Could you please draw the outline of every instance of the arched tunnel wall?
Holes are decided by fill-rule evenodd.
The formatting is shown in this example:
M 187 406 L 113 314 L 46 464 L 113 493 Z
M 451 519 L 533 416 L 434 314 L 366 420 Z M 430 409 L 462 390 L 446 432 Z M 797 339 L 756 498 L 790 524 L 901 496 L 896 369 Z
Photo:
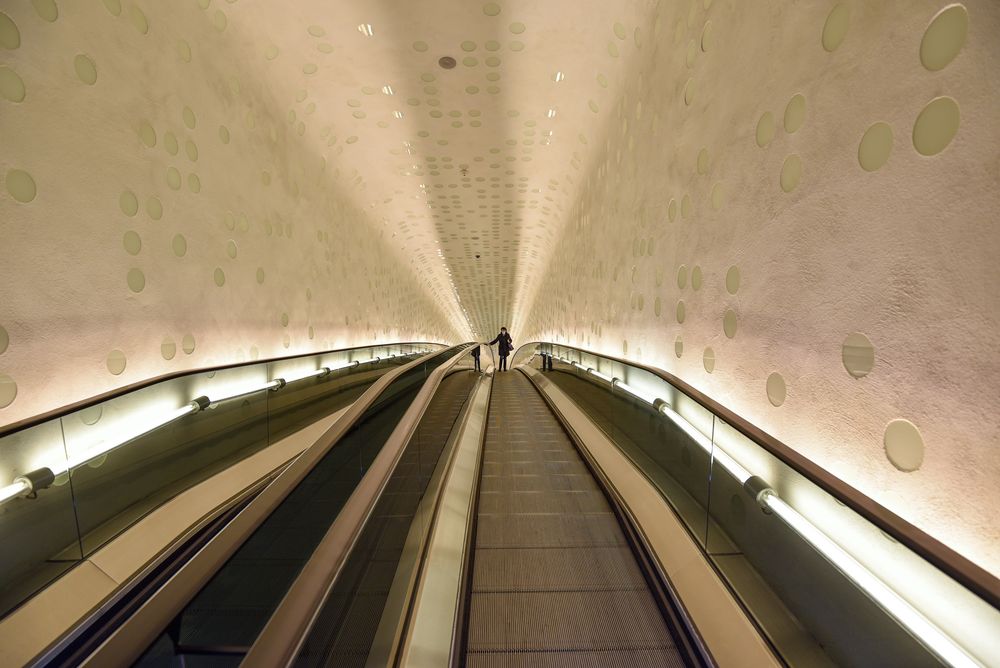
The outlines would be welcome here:
M 4 2 L 0 26 L 4 48 L 0 49 L 0 172 L 5 186 L 0 190 L 0 424 L 6 424 L 116 387 L 171 371 L 384 341 L 450 341 L 460 335 L 418 284 L 411 267 L 390 251 L 381 230 L 368 221 L 362 207 L 365 200 L 357 173 L 328 163 L 302 136 L 302 124 L 322 122 L 317 118 L 292 118 L 283 101 L 297 93 L 267 79 L 267 59 L 245 35 L 226 33 L 225 13 L 204 12 L 197 4 L 108 2 Z M 351 138 L 328 134 L 335 155 Z
M 659 4 L 649 20 L 623 39 L 608 26 L 607 43 L 636 62 L 618 100 L 594 80 L 593 103 L 616 109 L 605 136 L 582 148 L 595 153 L 577 205 L 555 250 L 522 340 L 554 340 L 655 365 L 672 372 L 993 572 L 1000 570 L 1000 455 L 998 307 L 1000 236 L 997 232 L 1000 88 L 988 85 L 1000 60 L 1000 6 L 970 1 L 935 18 L 947 2 L 708 2 Z
M 571 176 L 580 196 L 554 243 L 544 279 L 513 321 L 515 342 L 552 339 L 653 364 L 677 375 L 991 571 L 1000 573 L 1000 509 L 998 296 L 1000 129 L 997 125 L 1000 7 L 989 0 L 802 1 L 694 0 L 644 3 L 607 29 L 593 60 L 566 71 L 589 80 L 590 95 L 577 101 L 585 114 L 613 108 L 610 119 L 576 142 L 581 171 Z M 392 233 L 366 215 L 365 181 L 346 156 L 331 165 L 302 132 L 322 125 L 294 85 L 269 71 L 272 46 L 226 22 L 232 3 L 34 0 L 0 5 L 0 425 L 163 372 L 379 341 L 463 339 L 465 330 L 386 236 Z M 357 144 L 346 127 L 324 133 L 324 150 Z M 629 64 L 609 87 L 602 62 Z

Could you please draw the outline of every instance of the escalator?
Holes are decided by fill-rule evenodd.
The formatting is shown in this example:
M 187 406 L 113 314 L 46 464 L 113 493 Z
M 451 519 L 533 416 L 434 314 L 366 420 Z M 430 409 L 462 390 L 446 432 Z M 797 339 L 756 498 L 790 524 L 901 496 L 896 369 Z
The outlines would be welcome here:
M 260 527 L 161 634 L 137 662 L 138 666 L 239 665 L 327 530 L 422 386 L 414 383 L 401 392 L 373 406 Z M 379 497 L 314 627 L 318 630 L 307 642 L 302 655 L 305 664 L 354 665 L 352 659 L 366 656 L 418 503 L 440 456 L 442 447 L 478 373 L 460 371 L 446 377 L 401 456 L 385 489 Z
M 319 611 L 298 655 L 297 666 L 315 666 L 364 667 L 371 656 L 381 621 L 407 546 L 407 540 L 432 477 L 441 464 L 442 452 L 479 374 L 469 371 L 452 373 L 443 380 L 377 503 L 325 604 Z
M 161 615 L 157 632 L 141 631 L 148 621 L 128 619 L 146 638 L 139 651 L 118 653 L 113 642 L 133 631 L 115 629 L 72 647 L 51 663 L 101 665 L 126 658 L 135 665 L 155 667 L 265 665 L 330 666 L 410 665 L 399 649 L 412 624 L 412 598 L 417 588 L 428 537 L 442 510 L 440 491 L 454 466 L 455 441 L 485 377 L 453 362 L 454 349 L 433 357 L 421 367 L 399 375 L 251 533 L 168 618 Z M 624 514 L 530 381 L 516 370 L 495 377 L 484 436 L 476 431 L 475 448 L 482 446 L 475 511 L 466 542 L 455 547 L 466 554 L 463 586 L 457 589 L 452 664 L 471 666 L 677 666 L 706 665 L 698 643 L 680 616 Z M 339 549 L 345 554 L 336 564 L 326 557 L 329 539 L 379 455 L 426 392 L 427 368 L 447 367 L 420 408 L 419 418 L 354 531 Z M 329 578 L 315 581 L 316 568 L 329 570 Z M 167 585 L 156 595 L 168 600 L 174 596 Z
M 654 576 L 649 572 L 609 499 L 551 410 L 524 374 L 513 372 L 496 375 L 483 453 L 464 638 L 463 660 L 471 668 L 499 666 L 650 666 L 665 667 L 692 665 L 693 657 L 687 638 L 680 630 Z
M 288 496 L 185 608 L 138 665 L 162 665 L 159 656 L 185 656 L 189 665 L 194 657 L 240 657 L 247 651 L 370 465 L 379 445 L 383 444 L 420 388 L 415 385 L 371 409 Z
M 141 619 L 133 626 L 156 628 L 124 652 L 100 652 L 122 633 L 96 634 L 50 662 L 57 665 L 222 666 L 466 666 L 476 668 L 531 666 L 658 667 L 702 666 L 727 665 L 783 665 L 734 601 L 725 611 L 722 584 L 691 589 L 698 576 L 683 560 L 684 536 L 685 506 L 676 509 L 674 533 L 660 531 L 665 493 L 676 491 L 658 470 L 683 470 L 682 447 L 664 447 L 685 437 L 629 394 L 609 395 L 604 387 L 561 370 L 544 376 L 522 369 L 485 376 L 470 369 L 464 345 L 416 361 L 365 395 L 345 430 L 240 543 L 170 615 L 153 624 Z M 225 532 L 255 506 L 257 498 L 231 520 L 205 530 Z M 188 549 L 192 563 L 213 544 Z M 368 484 L 363 510 L 350 506 Z M 108 626 L 135 621 L 123 610 Z M 336 533 L 345 517 L 353 517 L 350 531 Z M 611 451 L 632 474 L 616 469 Z M 718 598 L 698 598 L 704 590 Z
M 282 478 L 199 534 L 179 549 L 173 564 L 153 574 L 153 581 L 135 586 L 136 595 L 88 621 L 77 637 L 43 659 L 46 665 L 102 665 L 132 662 L 144 666 L 237 666 L 358 488 L 376 467 L 382 450 L 433 373 L 449 370 L 442 383 L 449 389 L 457 384 L 469 384 L 480 375 L 458 365 L 464 345 L 416 360 L 378 382 L 356 405 L 356 413 L 315 461 L 306 464 L 307 452 L 282 475 L 291 475 L 287 491 L 275 492 Z M 428 420 L 422 420 L 392 468 L 394 474 L 375 507 L 365 530 L 379 547 L 391 544 L 398 513 L 406 513 L 408 500 L 435 461 L 434 417 L 447 435 L 444 422 L 461 407 L 462 393 L 448 391 L 444 415 L 436 400 L 425 410 Z M 234 544 L 227 559 L 217 556 L 204 575 L 188 575 L 202 567 L 195 562 L 215 549 L 220 555 L 227 540 Z M 256 520 L 247 519 L 269 494 L 274 498 Z M 355 554 L 370 557 L 364 534 L 357 542 Z M 204 584 L 180 593 L 185 579 L 196 582 L 200 577 Z M 246 537 L 227 538 L 242 531 Z M 165 618 L 164 610 L 176 609 Z

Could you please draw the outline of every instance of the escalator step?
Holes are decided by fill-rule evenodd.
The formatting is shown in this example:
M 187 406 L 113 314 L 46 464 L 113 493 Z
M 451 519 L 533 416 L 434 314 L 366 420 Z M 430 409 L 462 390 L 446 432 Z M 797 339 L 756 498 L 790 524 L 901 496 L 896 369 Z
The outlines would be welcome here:
M 470 654 L 466 664 L 467 668 L 656 668 L 682 668 L 684 663 L 673 649 L 615 649 L 600 651 L 563 651 L 504 653 L 488 653 Z
M 529 549 L 484 549 L 477 554 L 474 579 L 476 592 L 563 591 L 592 591 L 637 590 L 645 589 L 647 585 L 632 556 L 631 550 L 625 545 L 608 547 L 593 547 Z
M 526 548 L 600 546 L 605 545 L 625 545 L 624 537 L 610 512 L 599 514 L 577 515 L 558 515 L 554 514 L 513 516 L 509 515 L 483 515 L 479 517 L 476 533 L 477 549 L 504 547 L 515 545 Z
M 471 598 L 468 652 L 473 653 L 487 651 L 500 652 L 606 650 L 626 648 L 660 649 L 673 647 L 671 637 L 649 591 L 631 591 L 474 593 Z

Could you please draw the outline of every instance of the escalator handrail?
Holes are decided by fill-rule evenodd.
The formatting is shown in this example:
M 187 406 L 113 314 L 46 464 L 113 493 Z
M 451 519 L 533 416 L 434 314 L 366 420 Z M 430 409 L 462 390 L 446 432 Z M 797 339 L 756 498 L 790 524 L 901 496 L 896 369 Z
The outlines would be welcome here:
M 378 379 L 345 411 L 344 415 L 311 446 L 303 452 L 237 516 L 225 526 L 153 596 L 145 603 L 85 661 L 83 665 L 129 665 L 144 651 L 155 638 L 295 488 L 393 383 L 401 375 L 447 350 L 460 349 L 461 345 L 432 352 L 387 372 Z
M 672 374 L 659 368 L 561 343 L 546 341 L 535 341 L 520 345 L 514 357 L 527 347 L 556 346 L 641 370 L 653 375 L 673 386 L 792 469 L 845 505 L 994 607 L 1000 607 L 1000 580 L 972 561 L 891 511 L 795 450 Z
M 405 449 L 445 375 L 465 356 L 462 351 L 436 368 L 429 376 L 351 495 L 254 642 L 241 665 L 247 667 L 259 666 L 268 668 L 292 665 L 330 594 L 344 565 Z M 456 347 L 464 351 L 468 344 Z

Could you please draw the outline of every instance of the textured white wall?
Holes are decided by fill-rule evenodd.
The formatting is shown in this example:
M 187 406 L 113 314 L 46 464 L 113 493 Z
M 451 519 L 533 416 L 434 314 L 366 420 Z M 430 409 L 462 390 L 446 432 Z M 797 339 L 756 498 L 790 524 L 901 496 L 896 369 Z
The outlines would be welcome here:
M 327 163 L 286 118 L 292 91 L 262 79 L 250 45 L 212 13 L 204 13 L 195 2 L 138 4 L 127 1 L 58 2 L 35 0 L 0 5 L 0 346 L 0 425 L 131 382 L 181 369 L 382 341 L 456 339 L 459 335 L 418 285 L 408 263 L 399 261 L 352 198 L 353 172 Z
M 631 62 L 620 100 L 594 82 L 593 99 L 618 111 L 598 142 L 574 216 L 558 244 L 526 329 L 518 340 L 551 339 L 646 362 L 671 371 L 994 573 L 1000 572 L 1000 414 L 996 397 L 1000 396 L 998 180 L 1000 173 L 1000 4 L 986 0 L 967 1 L 928 35 L 924 63 L 920 52 L 928 24 L 949 3 L 936 0 L 872 2 L 706 0 L 690 3 L 658 3 L 641 29 L 646 38 L 641 47 L 606 32 Z M 859 152 L 867 129 L 881 121 L 891 127 L 892 145 L 886 162 L 872 172 L 862 167 Z M 870 372 L 857 379 L 845 368 L 843 344 L 854 333 L 864 334 L 875 349 Z M 918 120 L 924 107 L 941 95 L 954 99 L 959 111 L 957 133 L 947 111 Z M 758 122 L 769 111 L 774 118 L 774 137 L 758 146 Z M 869 169 L 880 163 L 876 129 L 863 151 Z M 798 156 L 802 171 L 797 183 L 782 172 L 789 156 Z M 741 279 L 733 295 L 725 283 L 732 266 Z M 707 371 L 705 355 L 714 356 L 714 370 Z
M 515 341 L 550 338 L 645 361 L 670 370 L 989 569 L 1000 572 L 1000 455 L 998 301 L 1000 106 L 1000 5 L 990 0 L 953 5 L 943 0 L 689 0 L 631 3 L 592 41 L 593 23 L 609 12 L 566 10 L 566 25 L 538 29 L 537 48 L 594 42 L 587 59 L 540 51 L 539 79 L 550 83 L 553 66 L 566 68 L 576 109 L 560 101 L 553 142 L 573 142 L 571 173 L 558 179 L 559 192 L 581 189 L 565 228 L 539 217 L 525 238 L 562 231 L 533 307 L 513 316 Z M 298 75 L 316 76 L 339 109 L 338 86 L 377 85 L 382 51 L 338 51 L 318 73 L 294 58 L 316 51 L 303 14 L 276 26 L 273 3 L 27 0 L 0 4 L 0 425 L 160 372 L 379 341 L 464 338 L 410 267 L 414 258 L 365 214 L 369 203 L 357 164 L 383 164 L 368 134 L 342 154 L 352 128 L 328 133 L 319 117 L 331 110 L 301 97 Z M 868 338 L 875 354 L 868 373 L 854 378 L 844 364 L 844 344 L 856 333 Z M 348 3 L 336 16 L 351 33 L 370 5 Z M 578 132 L 558 122 L 602 116 L 611 107 L 610 122 Z M 543 115 L 549 98 L 535 94 L 507 103 Z M 326 3 L 302 3 L 293 8 L 335 22 Z M 524 17 L 516 3 L 503 3 L 502 24 Z M 407 45 L 428 35 L 409 35 L 380 4 Z M 850 364 L 867 369 L 864 350 L 850 349 Z M 356 73 L 347 63 L 373 55 L 368 71 Z M 891 151 L 880 145 L 880 122 L 892 131 Z M 272 30 L 284 37 L 281 55 L 264 37 Z M 934 17 L 949 6 L 947 19 L 927 33 Z M 422 81 L 423 66 L 416 62 L 407 81 Z M 740 273 L 739 285 L 725 283 L 732 266 Z

